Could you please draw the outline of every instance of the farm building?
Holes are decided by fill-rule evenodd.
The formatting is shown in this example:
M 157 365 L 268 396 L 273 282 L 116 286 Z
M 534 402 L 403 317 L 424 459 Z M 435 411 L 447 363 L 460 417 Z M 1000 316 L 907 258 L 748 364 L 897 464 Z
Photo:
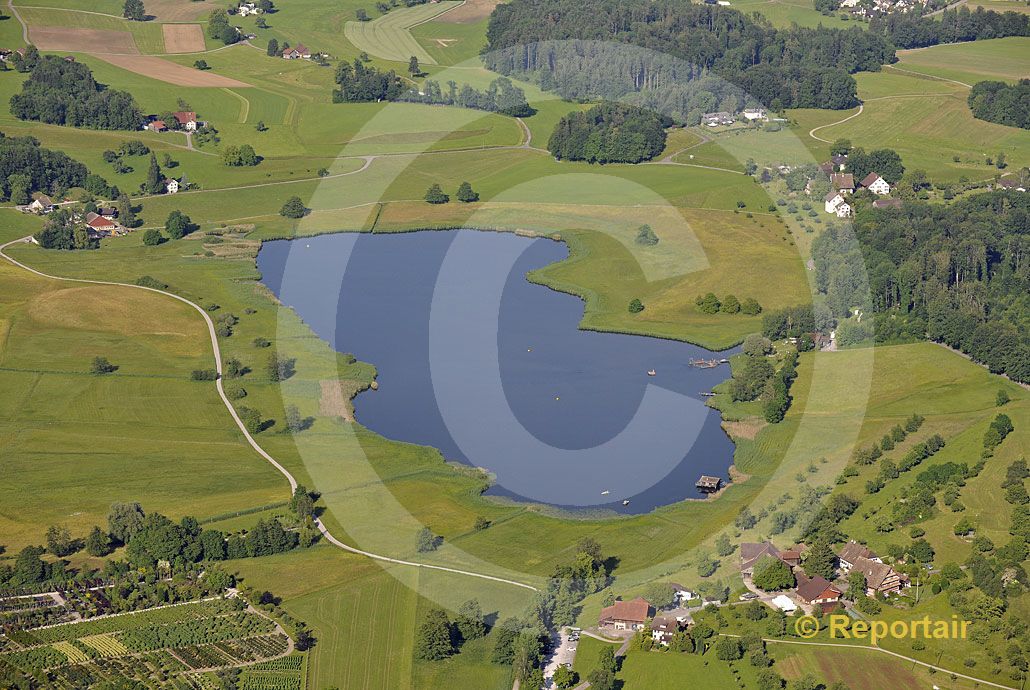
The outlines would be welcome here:
M 599 627 L 609 627 L 616 630 L 637 630 L 643 628 L 651 613 L 651 606 L 644 598 L 639 597 L 629 601 L 617 601 L 611 606 L 602 609 L 599 619 Z

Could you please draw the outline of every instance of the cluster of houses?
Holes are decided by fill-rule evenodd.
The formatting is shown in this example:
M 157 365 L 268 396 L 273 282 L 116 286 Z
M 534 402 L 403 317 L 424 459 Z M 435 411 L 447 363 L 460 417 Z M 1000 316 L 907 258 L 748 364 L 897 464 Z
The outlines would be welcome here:
M 702 115 L 701 124 L 711 127 L 734 125 L 738 120 L 737 116 L 732 113 L 725 111 L 706 113 Z M 769 117 L 767 111 L 762 108 L 746 108 L 739 114 L 743 119 L 750 123 L 768 121 Z
M 668 646 L 676 634 L 687 628 L 691 621 L 688 615 L 657 615 L 655 609 L 642 596 L 628 601 L 617 601 L 611 606 L 603 608 L 599 618 L 599 628 L 615 631 L 639 631 L 650 625 L 652 639 L 657 644 Z
M 839 218 L 847 218 L 852 216 L 854 211 L 853 204 L 847 200 L 859 189 L 866 189 L 879 198 L 873 201 L 873 207 L 880 209 L 901 206 L 900 199 L 890 198 L 891 186 L 878 172 L 870 172 L 857 184 L 852 173 L 845 172 L 847 159 L 846 155 L 834 155 L 831 159 L 819 166 L 822 172 L 829 176 L 831 190 L 824 196 L 824 209 L 826 213 L 834 215 Z M 811 191 L 811 181 L 805 191 Z
M 84 225 L 90 239 L 98 239 L 115 235 L 123 235 L 128 231 L 116 221 L 119 214 L 117 207 L 112 206 L 108 207 L 100 207 L 93 211 L 82 214 L 76 212 L 73 216 L 73 220 Z M 23 211 L 43 215 L 51 213 L 56 209 L 57 205 L 49 196 L 40 193 L 28 204 L 18 208 Z
M 189 111 L 179 111 L 172 114 L 176 122 L 176 126 L 188 132 L 194 132 L 199 128 L 205 126 L 204 122 L 198 120 L 195 112 Z M 154 115 L 149 116 L 142 129 L 157 132 L 163 132 L 168 131 L 169 127 L 167 122 Z
M 839 8 L 859 18 L 870 19 L 879 16 L 898 13 L 904 14 L 912 11 L 917 7 L 923 8 L 928 4 L 928 0 L 842 0 Z
M 789 614 L 798 608 L 798 602 L 809 607 L 821 606 L 825 611 L 837 607 L 844 590 L 822 576 L 808 577 L 800 567 L 804 545 L 796 545 L 781 551 L 768 541 L 758 543 L 744 543 L 740 545 L 741 571 L 743 576 L 749 580 L 758 562 L 766 557 L 778 558 L 794 571 L 797 584 L 792 597 L 784 593 L 771 600 L 771 604 Z M 890 565 L 884 563 L 878 555 L 862 544 L 851 541 L 843 546 L 837 557 L 838 572 L 841 578 L 845 578 L 853 571 L 862 573 L 865 579 L 865 592 L 866 596 L 897 594 L 904 587 L 911 586 L 907 576 L 894 570 Z

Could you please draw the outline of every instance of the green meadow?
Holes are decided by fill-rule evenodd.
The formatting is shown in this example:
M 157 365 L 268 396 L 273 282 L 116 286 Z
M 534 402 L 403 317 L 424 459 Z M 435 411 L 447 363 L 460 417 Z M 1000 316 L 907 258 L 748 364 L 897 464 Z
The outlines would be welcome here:
M 815 10 L 813 0 L 733 0 L 731 7 L 745 13 L 757 13 L 766 18 L 775 27 L 788 27 L 795 23 L 804 27 L 816 27 L 820 25 L 830 27 L 846 28 L 853 25 L 862 26 L 861 22 L 844 18 L 835 14 L 827 16 Z
M 924 49 L 899 51 L 897 68 L 965 82 L 970 84 L 987 79 L 1014 82 L 1030 73 L 1030 37 L 1010 37 L 969 43 L 942 45 Z M 1013 6 L 1018 3 L 1005 3 Z

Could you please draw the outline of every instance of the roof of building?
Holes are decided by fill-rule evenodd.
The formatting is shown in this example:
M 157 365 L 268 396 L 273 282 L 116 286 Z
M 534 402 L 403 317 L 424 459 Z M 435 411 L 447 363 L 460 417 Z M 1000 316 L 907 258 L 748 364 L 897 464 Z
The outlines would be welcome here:
M 874 172 L 870 172 L 861 182 L 862 187 L 869 187 L 878 180 L 882 178 L 878 173 Z
M 813 578 L 803 578 L 803 580 L 799 580 L 797 591 L 798 596 L 805 601 L 810 603 L 818 599 L 831 598 L 836 599 L 841 593 L 829 581 L 819 575 Z
M 760 543 L 742 543 L 740 546 L 741 570 L 745 570 L 751 568 L 763 556 L 768 555 L 776 558 L 780 558 L 780 552 L 770 541 Z
M 53 202 L 51 198 L 44 194 L 40 194 L 34 199 L 43 205 L 53 205 Z
M 900 208 L 902 204 L 901 200 L 896 198 L 875 199 L 872 204 L 873 207 L 878 209 L 889 208 Z
M 861 572 L 865 575 L 867 588 L 878 589 L 888 577 L 895 574 L 893 570 L 889 565 L 871 560 L 867 558 L 859 558 L 854 561 L 853 566 L 854 570 Z
M 792 611 L 797 609 L 797 604 L 786 595 L 781 594 L 772 599 L 771 603 L 781 610 L 788 611 Z
M 654 618 L 651 624 L 652 631 L 656 631 L 664 633 L 675 633 L 680 631 L 680 623 L 675 618 L 669 617 L 661 616 Z
M 611 620 L 628 621 L 641 623 L 645 622 L 648 617 L 651 608 L 649 603 L 641 597 L 628 601 L 617 601 L 611 606 L 603 608 L 600 615 L 599 621 Z
M 831 157 L 831 161 L 836 164 L 839 165 L 846 163 L 847 159 L 847 154 L 835 154 Z
M 96 210 L 98 214 L 104 216 L 117 216 L 118 212 L 117 208 L 113 207 L 100 207 Z
M 91 214 L 95 217 L 87 220 L 87 225 L 92 228 L 96 229 L 107 228 L 112 228 L 116 226 L 114 222 L 96 214 Z
M 840 559 L 853 564 L 858 558 L 877 558 L 876 554 L 867 547 L 854 541 L 849 541 L 841 550 L 839 554 Z
M 854 189 L 854 179 L 852 173 L 836 173 L 831 175 L 831 184 L 836 189 Z
M 836 198 L 842 195 L 837 191 L 833 190 L 828 192 L 823 200 L 827 202 L 834 200 L 832 199 Z
M 189 111 L 178 111 L 173 113 L 173 115 L 180 125 L 184 125 L 190 122 L 196 122 L 196 116 L 195 112 Z
M 162 120 L 158 119 L 153 121 L 148 125 L 154 129 L 166 129 L 167 127 L 166 123 Z

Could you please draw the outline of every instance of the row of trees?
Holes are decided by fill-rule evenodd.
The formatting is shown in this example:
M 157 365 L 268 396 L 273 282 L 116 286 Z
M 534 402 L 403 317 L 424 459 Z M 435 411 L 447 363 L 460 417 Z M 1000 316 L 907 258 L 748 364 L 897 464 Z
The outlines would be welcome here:
M 1030 36 L 1030 17 L 1024 13 L 1009 12 L 999 12 L 978 7 L 972 12 L 966 5 L 954 10 L 946 10 L 938 17 L 924 17 L 911 13 L 894 13 L 875 18 L 870 22 L 869 31 L 883 35 L 897 48 L 914 48 L 946 43 L 951 43 L 990 39 L 1011 36 Z
M 536 113 L 528 104 L 524 91 L 515 85 L 505 76 L 493 80 L 485 90 L 480 90 L 464 83 L 460 88 L 454 80 L 448 81 L 446 91 L 434 80 L 425 80 L 419 88 L 412 88 L 399 95 L 398 100 L 428 104 L 450 105 L 499 113 L 515 117 L 526 117 Z
M 12 114 L 19 119 L 40 121 L 46 123 L 109 130 L 137 130 L 143 122 L 142 112 L 131 94 L 102 86 L 96 82 L 89 68 L 84 64 L 52 55 L 43 55 L 31 70 L 31 77 L 24 82 L 21 92 L 11 96 L 10 105 Z
M 337 69 L 335 79 L 338 88 L 333 91 L 333 102 L 374 102 L 386 100 L 395 100 L 405 91 L 400 79 L 394 71 L 383 72 L 374 67 L 368 66 L 359 58 L 352 63 L 342 62 Z

